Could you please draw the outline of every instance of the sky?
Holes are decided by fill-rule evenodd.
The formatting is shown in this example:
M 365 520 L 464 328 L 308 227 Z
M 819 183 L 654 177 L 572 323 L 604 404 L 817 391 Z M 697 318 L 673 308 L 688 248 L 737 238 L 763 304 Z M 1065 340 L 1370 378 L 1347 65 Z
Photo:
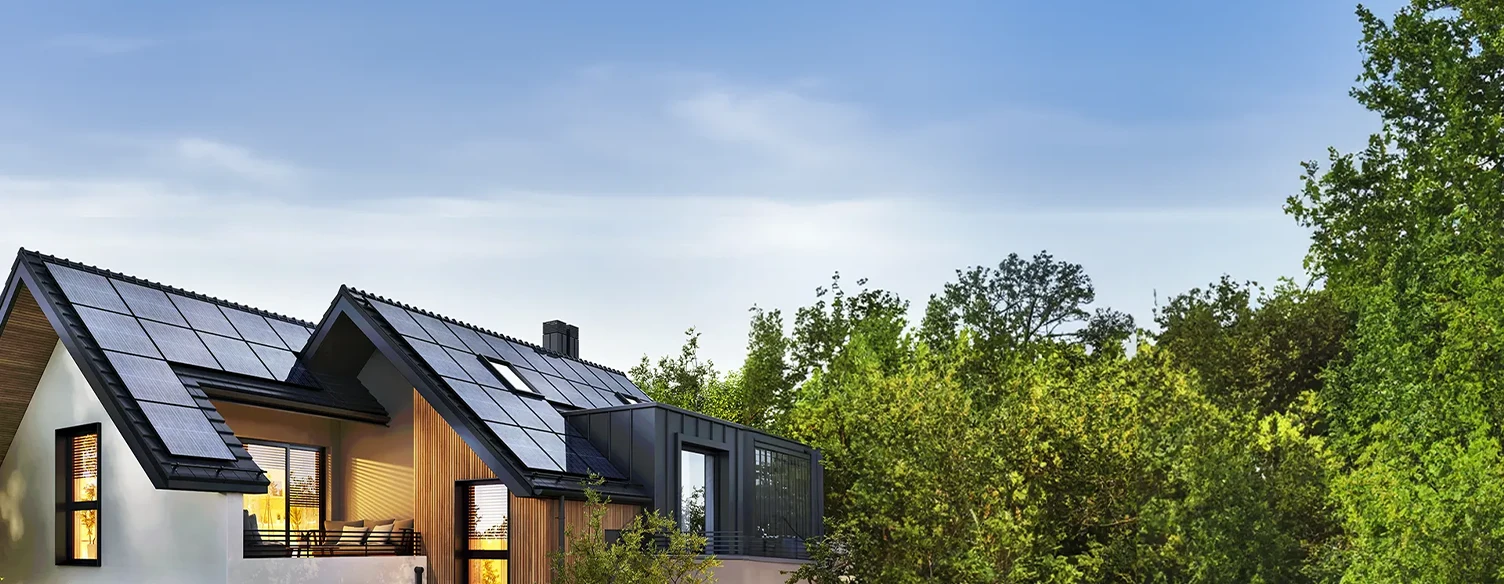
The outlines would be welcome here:
M 1156 302 L 1224 275 L 1271 284 L 1280 276 L 1300 279 L 1308 234 L 1280 209 L 1300 188 L 1300 162 L 1359 147 L 1378 122 L 1346 95 L 1362 65 L 1354 3 L 1336 0 L 967 2 L 252 2 L 0 0 L 0 250 L 33 249 L 309 320 L 318 320 L 342 283 L 535 342 L 544 320 L 561 319 L 581 327 L 581 356 L 619 368 L 676 351 L 690 326 L 701 331 L 703 352 L 723 369 L 740 364 L 751 306 L 794 312 L 835 274 L 899 293 L 917 308 L 960 269 L 1044 250 L 1085 267 L 1097 289 L 1097 305 L 1123 310 L 1150 326 Z M 1369 7 L 1390 14 L 1399 3 L 1388 0 Z

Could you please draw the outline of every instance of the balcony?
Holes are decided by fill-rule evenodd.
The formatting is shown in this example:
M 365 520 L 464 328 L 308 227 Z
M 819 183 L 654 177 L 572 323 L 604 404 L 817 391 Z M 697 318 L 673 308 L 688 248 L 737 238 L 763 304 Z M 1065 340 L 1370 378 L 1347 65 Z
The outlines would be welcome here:
M 356 533 L 337 531 L 301 530 L 244 530 L 244 558 L 337 557 L 404 556 L 425 556 L 421 534 L 413 530 L 407 529 L 388 534 Z

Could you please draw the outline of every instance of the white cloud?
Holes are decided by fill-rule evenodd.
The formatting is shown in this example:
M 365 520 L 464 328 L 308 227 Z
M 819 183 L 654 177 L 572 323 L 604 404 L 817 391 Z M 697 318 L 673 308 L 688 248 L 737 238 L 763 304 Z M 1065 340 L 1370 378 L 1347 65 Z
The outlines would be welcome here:
M 56 48 L 72 50 L 99 55 L 117 55 L 139 51 L 153 46 L 160 43 L 151 39 L 115 36 L 86 33 L 73 33 L 58 36 L 51 39 L 46 45 Z
M 263 158 L 244 148 L 235 145 L 199 138 L 181 138 L 175 142 L 175 153 L 178 158 L 190 166 L 205 170 L 227 173 L 248 180 L 265 183 L 282 183 L 295 178 L 299 171 L 291 165 Z

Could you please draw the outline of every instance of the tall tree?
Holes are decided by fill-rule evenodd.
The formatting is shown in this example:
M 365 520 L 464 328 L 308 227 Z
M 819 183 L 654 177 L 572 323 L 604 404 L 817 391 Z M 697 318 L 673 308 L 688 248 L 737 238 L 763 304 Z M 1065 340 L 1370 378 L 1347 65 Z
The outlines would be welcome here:
M 942 293 L 932 296 L 927 306 L 920 337 L 932 347 L 941 351 L 948 350 L 961 327 L 975 332 L 973 339 L 984 354 L 993 355 L 1051 342 L 1078 341 L 1091 344 L 1093 349 L 1108 348 L 1117 350 L 1133 331 L 1133 321 L 1129 315 L 1111 310 L 1099 310 L 1094 314 L 1087 309 L 1096 299 L 1090 278 L 1080 265 L 1056 260 L 1049 253 L 1042 252 L 1027 260 L 1012 253 L 995 268 L 979 266 L 957 271 L 957 281 L 946 284 Z
M 1327 169 L 1308 162 L 1304 194 L 1291 198 L 1286 208 L 1313 233 L 1308 263 L 1356 319 L 1349 362 L 1334 373 L 1321 394 L 1327 403 L 1335 443 L 1348 469 L 1333 485 L 1350 548 L 1341 555 L 1344 582 L 1486 582 L 1504 579 L 1504 431 L 1504 228 L 1504 26 L 1504 5 L 1496 0 L 1413 0 L 1388 21 L 1362 8 L 1364 70 L 1352 95 L 1384 123 L 1360 154 L 1331 152 Z

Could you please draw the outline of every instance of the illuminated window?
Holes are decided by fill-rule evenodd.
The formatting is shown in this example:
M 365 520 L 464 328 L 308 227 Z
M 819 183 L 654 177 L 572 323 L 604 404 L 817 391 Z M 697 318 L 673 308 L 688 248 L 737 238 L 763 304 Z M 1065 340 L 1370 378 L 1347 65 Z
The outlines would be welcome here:
M 243 495 L 243 509 L 254 518 L 261 537 L 274 541 L 288 541 L 292 534 L 299 531 L 319 530 L 323 519 L 324 454 L 322 447 L 245 439 L 241 440 L 258 467 L 265 471 L 269 484 L 266 493 Z
M 461 485 L 461 496 L 464 502 L 466 530 L 467 535 L 461 554 L 465 560 L 467 575 L 466 581 L 470 584 L 506 584 L 508 580 L 509 538 L 509 495 L 506 485 L 499 483 L 473 483 Z
M 57 542 L 56 559 L 58 564 L 100 566 L 100 425 L 96 423 L 57 431 L 56 438 L 57 490 Z

